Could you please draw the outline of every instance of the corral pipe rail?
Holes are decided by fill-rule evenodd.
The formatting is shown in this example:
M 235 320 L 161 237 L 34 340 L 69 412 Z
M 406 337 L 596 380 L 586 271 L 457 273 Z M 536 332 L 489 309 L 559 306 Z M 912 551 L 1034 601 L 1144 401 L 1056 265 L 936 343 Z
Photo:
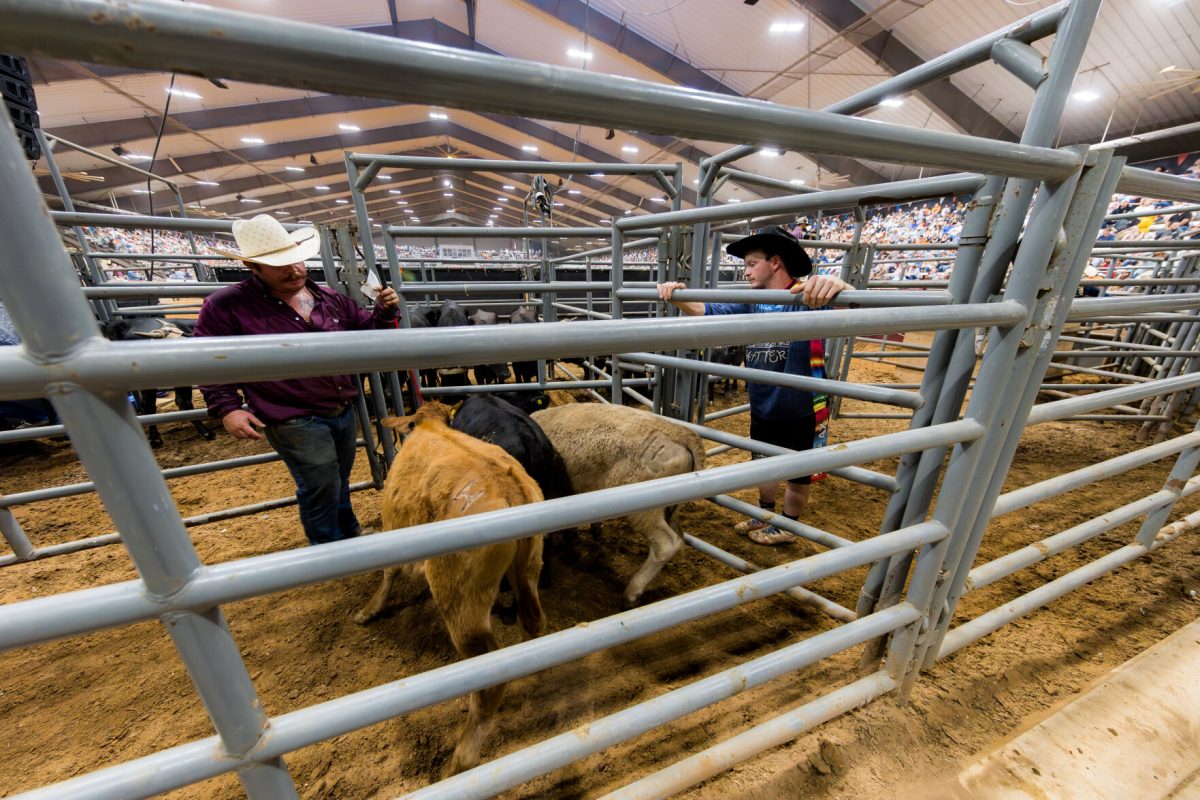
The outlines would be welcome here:
M 0 31 L 0 50 L 122 66 L 147 68 L 325 92 L 487 111 L 707 140 L 732 141 L 823 154 L 831 154 L 1038 179 L 1060 179 L 1072 174 L 1082 159 L 1070 152 L 897 125 L 614 76 L 280 19 L 264 25 L 259 15 L 150 0 L 132 0 L 117 7 L 104 0 L 1 0 L 0 9 L 8 23 Z M 529 91 L 531 86 L 547 87 L 546 91 Z
M 1004 302 L 927 307 L 830 310 L 815 314 L 741 315 L 747 317 L 598 320 L 583 326 L 567 322 L 482 329 L 473 327 L 268 335 L 133 342 L 93 341 L 72 350 L 56 362 L 44 363 L 28 357 L 23 346 L 0 350 L 0 371 L 7 379 L 0 386 L 0 400 L 41 396 L 47 383 L 69 380 L 95 390 L 124 390 L 162 386 L 279 379 L 380 370 L 441 367 L 446 365 L 610 354 L 641 349 L 656 350 L 905 331 L 918 322 L 923 331 L 1013 324 L 1025 318 L 1028 310 L 1017 302 Z

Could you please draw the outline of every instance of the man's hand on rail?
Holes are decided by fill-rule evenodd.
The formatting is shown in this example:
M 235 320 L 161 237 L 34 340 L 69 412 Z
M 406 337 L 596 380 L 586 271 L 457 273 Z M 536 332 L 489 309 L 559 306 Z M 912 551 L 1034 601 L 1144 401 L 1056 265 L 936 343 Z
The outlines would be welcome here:
M 809 308 L 819 308 L 830 304 L 837 295 L 844 290 L 853 288 L 851 285 L 832 275 L 815 275 L 799 281 L 788 290 L 793 294 L 802 294 L 803 301 Z

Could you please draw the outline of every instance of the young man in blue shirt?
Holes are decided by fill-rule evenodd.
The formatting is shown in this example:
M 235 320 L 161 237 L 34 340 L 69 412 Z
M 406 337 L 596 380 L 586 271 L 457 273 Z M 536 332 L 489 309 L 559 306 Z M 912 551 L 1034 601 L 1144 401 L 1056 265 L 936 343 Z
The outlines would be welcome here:
M 802 295 L 803 304 L 735 304 L 672 301 L 674 290 L 687 288 L 683 283 L 658 284 L 659 297 L 689 315 L 800 312 L 824 307 L 850 285 L 831 275 L 812 275 L 812 262 L 797 240 L 780 226 L 769 226 L 728 246 L 727 252 L 744 260 L 744 276 L 751 289 L 785 290 Z M 823 394 L 758 383 L 748 383 L 751 411 L 750 434 L 754 439 L 798 451 L 811 449 L 828 415 Z M 760 343 L 747 346 L 746 365 L 751 368 L 802 376 L 824 377 L 824 356 L 822 340 Z M 759 544 L 771 546 L 796 540 L 795 534 L 759 520 L 748 520 L 738 524 L 734 529 Z M 786 482 L 783 506 L 784 516 L 795 521 L 808 503 L 812 476 L 800 476 Z M 767 483 L 759 486 L 760 507 L 774 511 L 779 483 Z

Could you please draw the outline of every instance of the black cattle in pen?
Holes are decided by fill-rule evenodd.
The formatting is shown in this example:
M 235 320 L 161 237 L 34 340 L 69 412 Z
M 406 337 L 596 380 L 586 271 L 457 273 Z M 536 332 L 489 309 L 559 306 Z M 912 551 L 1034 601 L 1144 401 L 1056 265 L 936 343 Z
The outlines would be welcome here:
M 710 348 L 707 360 L 715 364 L 734 366 L 742 366 L 745 359 L 746 349 L 744 345 L 734 345 L 730 346 L 718 346 Z M 719 385 L 723 397 L 727 397 L 731 392 L 736 392 L 738 387 L 738 379 L 712 376 L 709 380 L 708 387 L 708 401 L 712 402 L 715 396 L 715 392 Z
M 538 372 L 537 367 L 537 361 L 513 361 L 512 366 L 515 383 L 533 383 L 537 381 Z M 510 324 L 520 324 L 535 323 L 539 321 L 537 311 L 527 305 L 519 308 L 510 315 Z
M 189 336 L 194 323 L 182 321 L 174 322 L 159 318 L 141 317 L 130 319 L 117 319 L 100 323 L 101 333 L 108 339 L 114 341 L 138 341 Z M 156 414 L 157 389 L 141 389 L 134 393 L 134 405 L 139 414 Z M 174 387 L 175 403 L 179 410 L 194 410 L 193 387 Z M 162 448 L 164 442 L 156 425 L 150 425 L 147 429 L 148 440 L 152 448 Z M 215 434 L 200 420 L 191 420 L 192 427 L 207 441 L 215 440 Z
M 453 301 L 448 300 L 443 303 L 438 311 L 436 328 L 468 326 L 470 323 L 463 308 Z M 468 368 L 464 366 L 453 366 L 437 368 L 439 384 L 443 387 L 458 387 L 471 385 L 468 375 Z M 456 403 L 460 401 L 462 395 L 449 395 L 442 398 L 445 402 Z
M 507 363 L 486 365 L 476 365 L 472 369 L 476 385 L 493 385 L 506 383 L 511 374 Z M 473 326 L 490 325 L 496 325 L 499 319 L 495 313 L 479 308 L 467 318 Z
M 425 305 L 420 305 L 409 308 L 409 324 L 412 329 L 437 327 L 439 309 L 433 306 Z M 426 387 L 434 387 L 438 385 L 438 374 L 436 369 L 422 369 L 420 372 L 421 380 Z

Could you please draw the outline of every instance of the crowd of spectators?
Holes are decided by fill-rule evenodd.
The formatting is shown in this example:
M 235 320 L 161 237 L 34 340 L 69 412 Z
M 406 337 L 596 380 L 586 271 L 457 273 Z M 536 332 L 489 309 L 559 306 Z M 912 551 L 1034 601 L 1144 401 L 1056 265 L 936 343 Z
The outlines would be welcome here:
M 959 198 L 943 198 L 869 210 L 860 239 L 866 244 L 928 245 L 914 249 L 877 251 L 872 264 L 871 281 L 948 280 L 955 253 L 942 246 L 956 243 L 961 233 L 967 202 Z M 102 252 L 138 254 L 153 252 L 164 254 L 191 254 L 191 244 L 186 233 L 89 227 L 84 230 L 90 249 Z M 1129 240 L 1200 239 L 1200 214 L 1185 211 L 1107 222 L 1100 232 L 1099 240 Z M 854 235 L 854 218 L 849 213 L 811 218 L 804 216 L 788 227 L 799 239 L 849 243 Z M 1120 257 L 1093 259 L 1086 277 L 1139 278 L 1151 274 L 1155 262 Z M 1117 194 L 1109 208 L 1109 215 L 1173 207 L 1175 203 Z M 846 253 L 845 249 L 813 247 L 809 249 L 818 274 L 839 274 Z M 1192 155 L 1156 165 L 1155 170 L 1200 180 L 1200 156 Z M 538 251 L 511 249 L 475 250 L 474 258 L 481 262 L 538 259 Z M 192 268 L 174 262 L 154 262 L 153 280 L 196 281 Z M 101 261 L 111 280 L 148 280 L 147 270 L 130 269 L 131 262 Z M 439 249 L 431 245 L 397 244 L 398 256 L 439 261 Z M 656 247 L 625 251 L 625 263 L 656 262 Z M 212 237 L 194 236 L 201 253 L 222 245 Z M 723 253 L 722 263 L 736 269 L 739 260 Z M 375 245 L 376 261 L 387 263 L 383 246 Z

